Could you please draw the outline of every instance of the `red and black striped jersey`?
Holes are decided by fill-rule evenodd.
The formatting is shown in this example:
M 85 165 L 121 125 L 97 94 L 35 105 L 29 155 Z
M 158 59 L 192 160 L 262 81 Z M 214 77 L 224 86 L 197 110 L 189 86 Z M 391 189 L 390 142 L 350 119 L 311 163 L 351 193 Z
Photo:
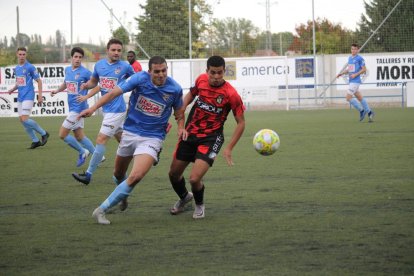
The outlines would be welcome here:
M 240 96 L 230 83 L 226 82 L 219 87 L 213 87 L 208 84 L 208 74 L 201 74 L 196 80 L 194 87 L 190 88 L 190 92 L 195 97 L 195 101 L 187 119 L 186 125 L 186 129 L 190 135 L 194 135 L 197 137 L 203 137 L 222 132 L 224 124 L 230 111 L 232 111 L 235 117 L 243 115 L 245 109 L 242 100 Z

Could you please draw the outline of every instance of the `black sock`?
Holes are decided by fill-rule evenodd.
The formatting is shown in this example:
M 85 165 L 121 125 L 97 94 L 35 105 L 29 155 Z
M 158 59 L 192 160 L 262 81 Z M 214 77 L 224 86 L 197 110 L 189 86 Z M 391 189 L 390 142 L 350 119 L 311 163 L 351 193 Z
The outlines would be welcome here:
M 176 193 L 180 198 L 180 199 L 184 199 L 187 196 L 188 192 L 188 191 L 185 186 L 185 181 L 184 176 L 180 181 L 176 182 L 172 182 L 174 181 L 170 179 L 171 184 L 173 188 Z
M 205 186 L 203 185 L 201 189 L 199 191 L 195 191 L 193 188 L 192 190 L 194 198 L 196 204 L 199 205 L 203 204 L 204 192 Z

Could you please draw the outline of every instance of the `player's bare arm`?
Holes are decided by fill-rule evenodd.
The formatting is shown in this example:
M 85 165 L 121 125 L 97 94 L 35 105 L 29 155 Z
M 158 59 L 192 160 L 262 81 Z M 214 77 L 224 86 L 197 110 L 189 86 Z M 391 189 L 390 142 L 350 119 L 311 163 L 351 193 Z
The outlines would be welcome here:
M 188 133 L 185 129 L 184 123 L 185 121 L 185 109 L 181 108 L 177 110 L 174 110 L 174 113 L 175 119 L 177 123 L 178 129 L 177 131 L 178 137 L 185 141 L 188 137 Z
M 17 84 L 15 85 L 8 91 L 9 95 L 13 93 L 18 87 Z
M 188 105 L 190 105 L 192 103 L 195 97 L 193 96 L 191 92 L 188 92 L 184 97 L 183 102 L 183 106 L 184 112 Z
M 89 91 L 85 96 L 79 95 L 76 97 L 77 102 L 83 102 L 97 94 L 101 89 L 99 85 L 98 85 L 96 86 Z
M 64 91 L 66 88 L 66 84 L 64 81 L 57 89 L 51 92 L 51 96 L 53 97 L 54 96 L 58 93 Z
M 337 75 L 337 78 L 341 77 L 343 75 L 348 74 L 348 70 L 345 70 L 341 72 Z
M 86 83 L 82 83 L 80 87 L 80 90 L 86 90 L 84 89 L 88 90 L 93 88 L 97 86 L 98 82 L 98 79 L 97 79 L 93 77 L 91 77 Z
M 43 102 L 42 91 L 43 93 L 42 88 L 42 81 L 39 77 L 36 81 L 38 84 L 38 103 L 42 103 Z
M 351 75 L 351 77 L 352 79 L 358 76 L 359 75 L 363 74 L 365 73 L 367 69 L 366 70 L 366 66 L 362 66 L 360 71 L 356 73 Z
M 90 117 L 96 110 L 112 100 L 123 93 L 123 92 L 117 85 L 115 88 L 111 90 L 99 99 L 94 105 L 87 109 L 81 112 L 77 118 L 78 119 L 80 119 L 82 117 Z
M 232 151 L 235 146 L 239 140 L 243 133 L 245 128 L 245 120 L 244 115 L 239 115 L 241 116 L 235 116 L 235 119 L 237 124 L 230 141 L 227 145 L 223 151 L 223 155 L 226 160 L 227 164 L 230 166 L 234 165 L 232 158 Z

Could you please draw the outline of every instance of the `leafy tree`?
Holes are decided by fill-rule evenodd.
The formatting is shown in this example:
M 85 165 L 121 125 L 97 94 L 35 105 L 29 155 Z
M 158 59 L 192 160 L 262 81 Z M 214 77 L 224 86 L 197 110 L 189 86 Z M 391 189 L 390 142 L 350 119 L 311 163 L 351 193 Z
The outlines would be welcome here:
M 397 7 L 374 36 L 367 44 L 363 51 L 367 52 L 386 51 L 384 52 L 407 51 L 414 51 L 414 38 L 413 34 L 414 26 L 414 0 L 404 0 Z M 398 1 L 394 0 L 373 0 L 368 2 L 364 2 L 365 6 L 365 14 L 361 15 L 361 19 L 358 25 L 357 36 L 359 44 L 363 44 L 380 25 L 394 7 Z
M 138 30 L 137 41 L 146 51 L 149 55 L 160 55 L 166 58 L 189 58 L 189 53 L 188 49 L 189 41 L 189 33 L 188 0 L 148 0 L 146 5 L 139 5 L 144 11 L 145 14 L 136 19 L 139 27 Z M 203 13 L 209 14 L 209 7 L 204 0 L 193 0 L 191 8 L 191 41 L 196 42 L 204 26 L 202 21 Z M 143 58 L 142 54 L 139 53 L 139 57 Z M 201 47 L 196 44 L 191 44 Z
M 123 44 L 124 46 L 128 44 L 129 44 L 129 34 L 127 30 L 124 27 L 120 26 L 120 27 L 113 31 L 112 33 L 112 37 L 115 38 L 119 39 Z
M 36 43 L 31 43 L 28 47 L 27 58 L 30 62 L 31 63 L 36 64 L 43 63 L 45 59 L 44 60 L 45 55 L 43 47 L 40 44 Z M 48 59 L 47 62 L 53 62 L 53 61 Z
M 63 47 L 62 46 L 62 42 L 63 38 L 61 33 L 58 29 L 56 32 L 56 38 L 55 36 L 56 42 L 56 46 L 59 48 Z
M 30 38 L 27 34 L 21 33 L 19 33 L 16 37 L 16 42 L 18 42 L 19 43 L 15 46 L 17 47 L 18 44 L 20 47 L 27 47 L 30 43 L 31 42 Z
M 322 54 L 348 53 L 351 42 L 352 43 L 354 36 L 353 32 L 341 26 L 341 24 L 336 24 L 331 22 L 327 19 L 321 19 L 319 18 L 315 20 L 315 39 L 316 53 Z M 303 54 L 313 54 L 313 23 L 310 19 L 306 24 L 301 24 L 295 28 L 297 35 L 294 36 L 293 43 L 290 45 L 289 50 Z
M 17 63 L 16 58 L 15 52 L 14 51 L 10 51 L 5 49 L 0 49 L 0 66 L 8 66 L 13 65 Z
M 212 31 L 210 35 L 209 46 L 212 49 L 218 54 L 226 56 L 241 56 L 252 55 L 256 49 L 256 39 L 258 32 L 258 28 L 254 26 L 250 20 L 244 19 L 228 18 L 222 20 L 214 19 L 212 25 Z
M 294 39 L 294 35 L 290 32 L 282 32 L 280 33 L 273 33 L 271 39 L 272 37 L 272 50 L 279 55 L 285 55 L 288 50 Z M 263 32 L 258 35 L 257 40 L 257 49 L 265 49 L 266 47 L 266 42 L 267 32 Z

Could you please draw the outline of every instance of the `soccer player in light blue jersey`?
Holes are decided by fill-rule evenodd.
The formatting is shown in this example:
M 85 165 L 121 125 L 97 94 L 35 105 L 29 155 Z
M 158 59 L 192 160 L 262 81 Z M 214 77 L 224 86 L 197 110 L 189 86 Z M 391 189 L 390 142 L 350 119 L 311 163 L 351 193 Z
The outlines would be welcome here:
M 80 112 L 89 107 L 87 101 L 83 102 L 78 102 L 77 97 L 86 95 L 89 91 L 80 89 L 81 84 L 86 82 L 90 79 L 91 73 L 89 70 L 82 66 L 82 60 L 84 56 L 84 52 L 82 48 L 78 47 L 74 47 L 71 51 L 71 66 L 65 67 L 65 78 L 63 83 L 59 86 L 57 90 L 51 92 L 52 97 L 58 93 L 66 90 L 68 99 L 69 113 L 62 125 L 59 132 L 59 137 L 68 145 L 77 151 L 79 155 L 77 163 L 77 168 L 85 163 L 87 157 L 94 152 L 95 148 L 90 139 L 85 135 L 83 130 L 84 126 L 84 118 L 77 119 Z M 70 135 L 70 131 L 73 131 L 74 136 Z
M 359 87 L 362 82 L 361 75 L 365 73 L 367 69 L 366 70 L 365 62 L 362 56 L 359 55 L 359 46 L 356 44 L 351 44 L 351 55 L 348 59 L 348 64 L 347 69 L 337 75 L 337 78 L 345 74 L 348 74 L 349 82 L 349 87 L 348 91 L 346 95 L 346 99 L 353 107 L 359 111 L 360 115 L 360 121 L 363 121 L 367 113 L 368 114 L 369 122 L 373 122 L 373 119 L 375 114 L 370 108 L 367 102 L 360 92 Z
M 34 104 L 35 93 L 34 88 L 33 81 L 36 81 L 38 85 L 38 97 L 37 101 L 40 105 L 43 101 L 42 92 L 42 81 L 35 67 L 26 60 L 27 49 L 23 47 L 19 47 L 16 52 L 18 63 L 14 70 L 16 81 L 15 86 L 9 90 L 9 94 L 13 93 L 17 88 L 18 92 L 18 111 L 19 119 L 32 141 L 29 149 L 34 149 L 40 146 L 44 146 L 47 142 L 50 134 L 42 128 L 35 120 L 29 118 Z M 36 132 L 41 135 L 41 142 L 37 136 Z
M 85 173 L 73 173 L 72 176 L 78 181 L 87 185 L 90 183 L 93 174 L 96 170 L 100 162 L 103 160 L 106 149 L 106 144 L 111 137 L 115 137 L 119 143 L 122 133 L 122 126 L 125 118 L 126 110 L 125 100 L 121 94 L 113 98 L 102 106 L 104 116 L 99 133 L 96 139 L 96 144 L 94 152 L 89 163 L 89 167 Z M 95 65 L 92 75 L 88 82 L 81 85 L 81 90 L 95 88 L 99 84 L 101 95 L 104 96 L 117 86 L 123 83 L 126 79 L 135 73 L 128 62 L 120 60 L 122 53 L 123 45 L 121 41 L 117 39 L 111 39 L 107 44 L 107 58 L 99 60 Z
M 124 124 L 122 138 L 117 151 L 114 172 L 114 178 L 119 184 L 103 203 L 93 211 L 93 216 L 99 224 L 110 224 L 105 215 L 108 210 L 119 203 L 125 202 L 134 188 L 143 178 L 159 158 L 167 130 L 168 121 L 173 111 L 178 127 L 178 136 L 186 140 L 187 134 L 184 128 L 184 115 L 182 95 L 182 88 L 176 81 L 167 76 L 167 64 L 164 58 L 159 56 L 154 56 L 149 61 L 149 71 L 137 73 L 102 97 L 94 106 L 82 112 L 81 116 L 89 117 L 101 106 L 122 94 L 132 90 L 130 98 L 127 117 Z M 133 159 L 133 166 L 127 178 L 126 175 L 129 165 Z M 126 206 L 120 206 L 121 210 L 125 210 Z

